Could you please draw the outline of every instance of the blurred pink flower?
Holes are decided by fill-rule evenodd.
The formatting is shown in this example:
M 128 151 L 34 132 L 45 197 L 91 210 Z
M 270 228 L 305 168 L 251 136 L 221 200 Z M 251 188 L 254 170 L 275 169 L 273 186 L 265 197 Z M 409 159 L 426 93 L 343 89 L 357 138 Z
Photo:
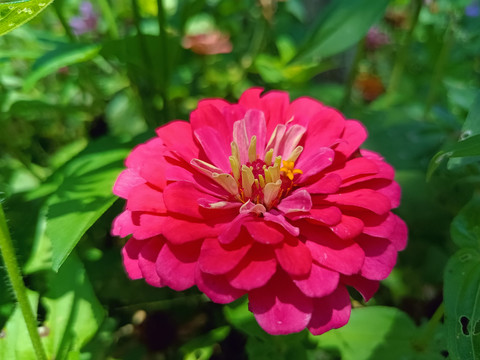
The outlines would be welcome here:
M 98 14 L 94 11 L 92 3 L 85 1 L 80 4 L 80 16 L 70 18 L 70 25 L 72 28 L 75 35 L 81 35 L 93 31 L 97 28 L 98 20 Z
M 157 129 L 157 137 L 134 148 L 126 161 L 126 169 L 118 176 L 113 193 L 127 200 L 125 210 L 113 222 L 112 235 L 124 237 L 131 235 L 123 249 L 124 266 L 131 279 L 144 278 L 150 285 L 182 291 L 195 285 L 215 303 L 229 303 L 244 295 L 248 296 L 250 309 L 263 329 L 270 334 L 289 334 L 307 328 L 315 335 L 346 325 L 351 307 L 347 286 L 355 287 L 367 301 L 376 291 L 380 281 L 388 276 L 396 261 L 397 253 L 406 247 L 407 231 L 405 223 L 390 210 L 399 206 L 400 188 L 394 179 L 394 170 L 376 153 L 358 148 L 367 137 L 364 127 L 356 120 L 347 120 L 337 111 L 305 96 L 290 102 L 288 93 L 272 91 L 262 95 L 262 89 L 253 88 L 244 92 L 236 105 L 220 99 L 202 100 L 191 114 L 189 122 L 175 121 Z
M 230 53 L 232 50 L 232 45 L 229 39 L 229 35 L 223 33 L 215 30 L 207 33 L 192 35 L 185 35 L 182 41 L 182 46 L 187 49 L 190 49 L 194 52 L 201 55 L 208 55 Z
M 369 30 L 366 36 L 365 42 L 365 46 L 368 50 L 372 51 L 376 50 L 381 47 L 390 43 L 390 37 L 386 33 L 381 31 L 378 27 L 374 26 L 369 29 Z

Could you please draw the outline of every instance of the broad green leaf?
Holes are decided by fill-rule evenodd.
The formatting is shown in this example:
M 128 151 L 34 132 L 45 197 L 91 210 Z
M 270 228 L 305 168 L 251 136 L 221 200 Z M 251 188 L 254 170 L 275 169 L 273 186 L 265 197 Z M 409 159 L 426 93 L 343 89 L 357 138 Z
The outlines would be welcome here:
M 96 56 L 101 49 L 101 45 L 93 43 L 82 44 L 80 43 L 64 43 L 66 44 L 61 44 L 55 49 L 45 54 L 36 61 L 33 66 L 32 71 L 25 80 L 23 88 L 27 91 L 31 89 L 38 80 L 55 71 L 63 67 L 90 60 Z
M 41 300 L 47 311 L 47 316 L 43 325 L 48 329 L 48 336 L 44 337 L 44 343 L 47 351 L 54 359 L 63 359 L 70 358 L 70 351 L 73 355 L 78 351 L 91 339 L 98 329 L 104 318 L 105 312 L 95 295 L 82 264 L 76 256 L 71 255 L 61 268 L 58 273 L 53 273 L 49 280 L 49 290 Z
M 470 247 L 480 249 L 480 195 L 475 195 L 470 201 L 459 213 L 454 219 L 451 225 L 451 235 L 454 242 L 460 247 Z
M 23 1 L 16 1 L 2 2 L 0 5 L 0 35 L 3 35 L 11 31 L 32 19 L 47 7 L 54 0 L 27 0 Z
M 265 339 L 265 340 L 269 338 L 269 336 L 258 324 L 255 319 L 253 314 L 248 309 L 248 301 L 243 298 L 235 302 L 224 307 L 224 313 L 227 320 L 237 329 L 250 336 L 254 336 Z
M 337 0 L 331 1 L 329 6 L 320 14 L 318 22 L 310 35 L 297 54 L 293 61 L 296 62 L 306 62 L 317 61 L 341 52 L 347 49 L 359 41 L 367 32 L 370 27 L 378 21 L 384 12 L 390 0 L 379 0 L 375 1 L 367 0 Z
M 208 360 L 212 355 L 214 350 L 214 346 L 227 337 L 230 331 L 230 326 L 223 326 L 210 331 L 206 335 L 199 336 L 188 342 L 179 349 L 184 355 L 183 360 Z
M 430 352 L 426 349 L 417 346 L 419 332 L 412 320 L 403 312 L 395 308 L 375 306 L 353 309 L 348 325 L 339 329 L 330 331 L 318 337 L 310 336 L 311 340 L 317 342 L 321 349 L 336 348 L 342 354 L 342 360 L 382 360 L 387 359 L 391 360 L 410 359 L 439 360 L 444 358 L 440 355 Z
M 465 248 L 460 250 L 452 257 L 447 265 L 445 273 L 444 299 L 445 307 L 445 321 L 447 333 L 447 340 L 449 355 L 449 359 L 455 360 L 480 359 L 480 251 L 470 248 Z
M 0 359 L 17 360 L 37 360 L 28 332 L 20 307 L 16 306 L 15 310 L 7 322 L 3 331 L 4 335 L 0 337 Z M 39 296 L 37 292 L 29 291 L 27 293 L 31 306 L 34 311 L 34 316 L 36 316 Z
M 47 215 L 46 234 L 52 242 L 52 259 L 53 269 L 57 271 L 83 235 L 94 223 L 113 203 L 116 199 L 112 192 L 113 183 L 123 167 L 123 162 L 130 148 L 121 144 L 113 138 L 104 138 L 91 144 L 61 169 L 63 178 L 63 182 L 58 189 L 47 201 L 48 211 Z
M 480 134 L 480 91 L 476 97 L 469 111 L 469 113 L 462 127 L 462 131 L 460 137 L 461 140 L 465 140 L 473 136 Z M 449 169 L 459 166 L 464 165 L 468 162 L 467 159 L 459 158 L 452 158 L 454 159 L 449 159 L 448 166 Z

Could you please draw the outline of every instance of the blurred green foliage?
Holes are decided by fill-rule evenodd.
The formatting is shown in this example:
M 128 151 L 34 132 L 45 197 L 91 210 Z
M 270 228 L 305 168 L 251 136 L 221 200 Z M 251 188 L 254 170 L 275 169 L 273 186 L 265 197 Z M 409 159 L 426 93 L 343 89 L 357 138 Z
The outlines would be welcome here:
M 0 190 L 12 235 L 49 359 L 271 359 L 480 359 L 480 208 L 478 195 L 480 188 L 480 17 L 472 11 L 480 2 L 467 0 L 337 0 L 257 0 L 138 0 L 124 1 L 102 0 L 92 3 L 96 22 L 81 29 L 72 25 L 72 18 L 81 16 L 80 1 L 72 0 L 36 1 L 0 2 L 0 34 L 17 29 L 0 38 Z M 121 240 L 109 236 L 110 223 L 123 206 L 109 191 L 129 149 L 153 135 L 153 128 L 174 119 L 186 119 L 201 97 L 221 97 L 233 101 L 249 86 L 289 90 L 291 97 L 311 96 L 363 122 L 370 132 L 365 147 L 381 153 L 395 168 L 404 195 L 398 214 L 407 221 L 410 233 L 408 248 L 400 254 L 397 266 L 368 305 L 352 292 L 355 307 L 349 325 L 316 338 L 305 333 L 274 337 L 263 332 L 248 311 L 245 299 L 224 307 L 211 303 L 194 289 L 179 293 L 127 280 L 121 265 Z M 34 359 L 20 311 L 16 306 L 4 268 L 0 266 L 0 333 L 0 359 Z M 221 31 L 232 45 L 232 51 L 214 55 L 215 49 L 185 48 L 185 39 L 192 35 Z M 385 37 L 381 41 L 367 33 L 372 26 Z M 18 27 L 46 8 L 28 24 Z

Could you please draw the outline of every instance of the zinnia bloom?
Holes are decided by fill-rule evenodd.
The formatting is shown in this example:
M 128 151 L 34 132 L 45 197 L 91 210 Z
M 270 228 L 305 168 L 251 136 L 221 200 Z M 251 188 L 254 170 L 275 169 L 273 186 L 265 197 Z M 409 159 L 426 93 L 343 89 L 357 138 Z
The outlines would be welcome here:
M 263 330 L 271 334 L 288 334 L 308 328 L 311 333 L 318 334 L 345 325 L 349 319 L 351 306 L 347 286 L 355 287 L 367 301 L 376 292 L 380 281 L 388 276 L 396 261 L 397 253 L 406 246 L 407 231 L 405 223 L 390 210 L 399 205 L 400 189 L 394 179 L 394 170 L 376 153 L 358 148 L 367 137 L 365 128 L 356 120 L 347 120 L 337 111 L 310 98 L 302 97 L 290 102 L 287 92 L 272 91 L 262 95 L 262 89 L 253 88 L 244 92 L 236 105 L 220 99 L 202 100 L 191 114 L 189 122 L 175 121 L 157 129 L 157 137 L 136 147 L 127 158 L 125 170 L 119 175 L 114 187 L 115 194 L 126 199 L 126 209 L 114 221 L 112 234 L 123 237 L 131 234 L 123 250 L 124 266 L 130 278 L 141 279 L 157 287 L 167 286 L 179 292 L 195 285 L 215 303 L 229 303 L 247 294 L 250 308 Z

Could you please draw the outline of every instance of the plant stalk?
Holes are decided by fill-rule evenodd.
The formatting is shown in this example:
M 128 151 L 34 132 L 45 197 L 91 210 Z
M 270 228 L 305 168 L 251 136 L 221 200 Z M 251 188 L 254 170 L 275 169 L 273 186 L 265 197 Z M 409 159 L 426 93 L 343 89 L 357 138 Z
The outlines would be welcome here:
M 169 107 L 169 87 L 170 83 L 169 79 L 170 73 L 170 58 L 166 28 L 166 17 L 164 5 L 162 0 L 157 0 L 157 4 L 158 10 L 157 15 L 157 19 L 159 27 L 159 35 L 161 54 L 162 52 L 163 64 L 162 70 L 163 85 L 161 91 L 161 95 L 163 99 L 163 122 L 165 123 L 170 120 Z
M 106 22 L 108 26 L 108 32 L 111 38 L 116 40 L 119 36 L 117 26 L 115 21 L 115 17 L 112 10 L 111 6 L 108 0 L 98 0 L 98 3 Z
M 422 0 L 414 0 L 415 7 L 413 17 L 405 39 L 400 49 L 390 78 L 389 85 L 387 89 L 387 93 L 390 94 L 394 93 L 397 89 L 400 81 L 402 77 L 405 66 L 406 61 L 410 50 L 410 46 L 413 38 L 413 34 L 418 21 L 423 2 Z
M 47 356 L 39 335 L 37 326 L 37 322 L 28 299 L 26 288 L 21 274 L 7 225 L 4 212 L 0 202 L 0 254 L 3 258 L 8 277 L 10 281 L 27 327 L 28 333 L 34 349 L 37 360 L 46 360 Z

